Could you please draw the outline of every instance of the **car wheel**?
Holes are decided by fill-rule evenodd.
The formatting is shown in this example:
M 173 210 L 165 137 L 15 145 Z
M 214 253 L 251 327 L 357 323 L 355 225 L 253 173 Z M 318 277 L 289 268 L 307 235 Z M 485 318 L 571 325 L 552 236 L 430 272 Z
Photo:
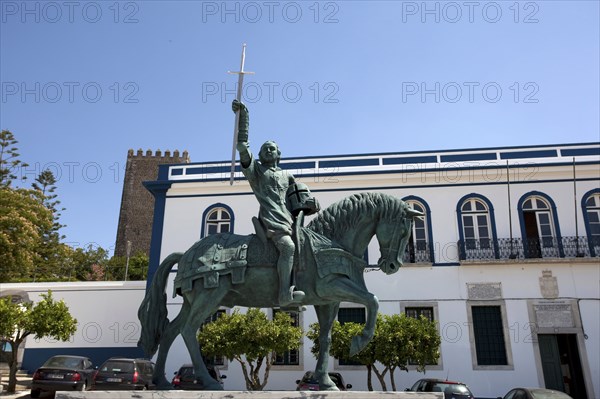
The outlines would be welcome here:
M 37 389 L 33 390 L 32 389 L 30 395 L 31 397 L 32 398 L 39 398 L 41 391 Z

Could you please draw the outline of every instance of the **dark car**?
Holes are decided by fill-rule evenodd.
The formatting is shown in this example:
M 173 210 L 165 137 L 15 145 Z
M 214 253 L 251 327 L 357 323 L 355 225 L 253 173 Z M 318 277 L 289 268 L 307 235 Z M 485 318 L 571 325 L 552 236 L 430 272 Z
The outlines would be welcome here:
M 94 376 L 94 390 L 143 390 L 155 388 L 152 382 L 152 377 L 154 369 L 154 364 L 148 359 L 116 358 L 109 359 L 101 365 Z
M 195 383 L 196 378 L 195 377 L 194 369 L 192 364 L 185 364 L 180 367 L 178 371 L 174 373 L 175 375 L 172 380 L 172 384 L 175 389 L 190 390 L 200 390 L 204 388 L 199 384 Z M 208 371 L 211 377 L 221 384 L 223 387 L 224 383 L 223 380 L 227 377 L 221 374 L 219 369 L 215 367 L 211 366 L 207 366 Z
M 39 368 L 33 374 L 31 385 L 31 398 L 38 398 L 43 390 L 45 392 L 68 391 L 84 391 L 90 389 L 93 382 L 92 378 L 95 370 L 91 360 L 85 357 L 66 355 L 58 355 L 50 358 Z
M 542 388 L 513 388 L 502 398 L 499 397 L 498 399 L 572 399 L 572 397 L 565 393 L 560 391 Z
M 410 389 L 406 389 L 406 391 L 421 392 L 443 392 L 445 399 L 474 399 L 474 396 L 466 384 L 459 382 L 435 379 L 420 379 Z
M 299 391 L 307 390 L 312 391 L 319 391 L 319 385 L 318 381 L 314 377 L 314 373 L 313 371 L 306 372 L 301 380 L 296 380 L 297 387 L 296 390 Z M 352 384 L 345 384 L 343 377 L 340 373 L 332 372 L 328 372 L 329 376 L 331 380 L 335 383 L 339 390 L 343 391 L 348 390 L 352 388 Z

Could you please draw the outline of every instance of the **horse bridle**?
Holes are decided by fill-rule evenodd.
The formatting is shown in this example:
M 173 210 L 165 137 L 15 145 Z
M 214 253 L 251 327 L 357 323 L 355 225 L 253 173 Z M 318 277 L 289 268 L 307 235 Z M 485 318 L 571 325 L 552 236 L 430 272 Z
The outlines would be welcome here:
M 408 219 L 404 217 L 403 218 L 390 220 L 392 221 L 389 222 L 394 224 L 394 229 L 392 234 L 392 238 L 389 242 L 389 245 L 386 247 L 380 247 L 380 252 L 383 256 L 385 250 L 386 256 L 382 258 L 387 259 L 393 259 L 398 260 L 399 249 L 401 240 L 402 228 L 404 227 L 403 223 Z M 393 243 L 398 243 L 398 245 L 394 245 L 395 248 L 392 248 Z

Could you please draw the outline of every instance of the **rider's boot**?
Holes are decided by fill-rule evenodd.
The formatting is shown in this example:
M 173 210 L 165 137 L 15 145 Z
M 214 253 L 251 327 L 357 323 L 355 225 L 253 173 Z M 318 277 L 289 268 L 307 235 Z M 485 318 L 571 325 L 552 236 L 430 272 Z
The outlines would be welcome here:
M 279 251 L 279 257 L 277 265 L 279 278 L 279 303 L 280 307 L 288 307 L 291 305 L 301 303 L 305 296 L 304 291 L 295 290 L 295 287 L 290 285 L 292 271 L 294 259 L 295 246 L 290 236 L 284 236 L 275 243 Z

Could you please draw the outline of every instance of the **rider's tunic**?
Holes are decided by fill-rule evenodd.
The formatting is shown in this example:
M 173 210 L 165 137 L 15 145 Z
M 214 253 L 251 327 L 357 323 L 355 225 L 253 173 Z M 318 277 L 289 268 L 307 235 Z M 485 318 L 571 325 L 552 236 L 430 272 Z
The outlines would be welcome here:
M 282 234 L 291 235 L 293 221 L 292 216 L 286 207 L 286 193 L 290 185 L 294 183 L 294 178 L 292 174 L 277 167 L 268 167 L 263 165 L 252 157 L 252 160 L 246 168 L 242 166 L 242 170 L 254 192 L 260 206 L 259 213 L 259 217 L 269 232 L 274 235 L 280 235 Z

